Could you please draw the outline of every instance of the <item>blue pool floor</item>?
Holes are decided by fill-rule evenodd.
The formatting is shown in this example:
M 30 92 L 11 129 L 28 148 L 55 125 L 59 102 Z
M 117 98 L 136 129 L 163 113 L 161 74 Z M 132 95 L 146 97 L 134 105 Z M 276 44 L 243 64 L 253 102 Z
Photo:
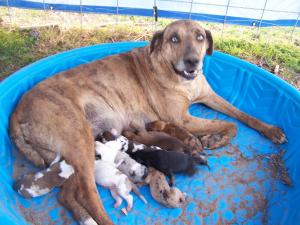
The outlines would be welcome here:
M 270 160 L 268 156 L 272 153 L 278 153 L 280 149 L 258 133 L 233 119 L 199 105 L 194 105 L 189 109 L 193 115 L 205 118 L 226 120 L 234 122 L 238 125 L 238 132 L 236 137 L 232 140 L 231 144 L 219 149 L 205 152 L 211 155 L 208 159 L 211 170 L 202 166 L 198 166 L 199 170 L 197 174 L 191 177 L 180 175 L 176 175 L 175 180 L 175 184 L 179 189 L 188 194 L 188 202 L 180 209 L 168 209 L 154 201 L 150 194 L 148 187 L 143 187 L 140 189 L 150 204 L 146 205 L 139 199 L 135 196 L 133 209 L 126 218 L 118 209 L 113 208 L 113 200 L 107 190 L 99 188 L 101 197 L 107 212 L 114 223 L 119 224 L 207 224 L 267 224 L 269 216 L 268 213 L 271 207 L 281 202 L 276 201 L 276 196 L 284 196 L 289 189 L 273 176 L 274 171 L 270 165 Z M 55 190 L 46 196 L 26 200 L 21 197 L 16 198 L 16 202 L 20 210 L 29 223 L 42 224 L 76 224 L 67 211 L 57 203 L 56 196 L 59 190 Z M 22 156 L 15 150 L 13 150 L 15 158 L 15 176 L 35 168 L 29 166 Z

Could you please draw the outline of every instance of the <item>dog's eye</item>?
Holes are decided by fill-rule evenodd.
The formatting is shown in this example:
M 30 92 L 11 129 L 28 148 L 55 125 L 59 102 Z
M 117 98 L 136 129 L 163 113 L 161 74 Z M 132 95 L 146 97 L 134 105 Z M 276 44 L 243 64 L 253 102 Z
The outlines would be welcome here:
M 198 34 L 196 37 L 197 41 L 202 41 L 204 38 L 205 37 L 201 34 Z
M 171 42 L 176 43 L 180 42 L 179 41 L 179 38 L 176 36 L 172 36 L 171 38 Z

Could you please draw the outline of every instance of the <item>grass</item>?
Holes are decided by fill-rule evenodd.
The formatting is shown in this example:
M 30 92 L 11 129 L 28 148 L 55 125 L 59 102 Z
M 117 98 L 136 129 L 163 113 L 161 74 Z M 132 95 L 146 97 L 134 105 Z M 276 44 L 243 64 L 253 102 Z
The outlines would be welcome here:
M 135 41 L 150 40 L 155 30 L 164 28 L 171 20 L 161 18 L 155 27 L 151 18 L 127 16 L 119 16 L 92 14 L 84 14 L 81 23 L 79 19 L 80 15 L 76 13 L 52 12 L 46 12 L 33 10 L 13 9 L 10 12 L 14 19 L 10 20 L 6 8 L 0 7 L 0 22 L 2 18 L 2 25 L 0 25 L 0 80 L 6 77 L 20 68 L 43 57 L 67 50 L 83 46 L 101 43 L 124 41 Z M 227 25 L 223 31 L 222 24 L 206 23 L 201 23 L 203 26 L 212 31 L 214 37 L 215 49 L 222 51 L 246 60 L 266 69 L 272 72 L 278 64 L 279 70 L 276 74 L 296 87 L 300 89 L 300 32 L 297 28 L 291 41 L 291 27 L 285 27 L 261 28 L 259 32 L 256 28 Z M 24 26 L 37 26 L 43 24 L 60 24 L 57 26 L 45 28 L 24 29 Z

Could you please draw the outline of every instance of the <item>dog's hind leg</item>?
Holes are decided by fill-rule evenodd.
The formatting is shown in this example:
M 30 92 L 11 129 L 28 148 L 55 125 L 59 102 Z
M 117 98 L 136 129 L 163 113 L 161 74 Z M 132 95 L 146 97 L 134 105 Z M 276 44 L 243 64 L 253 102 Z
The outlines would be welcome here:
M 116 201 L 114 205 L 114 208 L 118 208 L 122 203 L 122 198 L 119 196 L 115 187 L 111 187 L 110 190 L 112 196 L 115 200 Z
M 74 218 L 78 221 L 80 225 L 97 225 L 97 223 L 96 223 L 85 209 L 85 208 L 80 205 L 76 200 L 74 195 L 76 191 L 75 188 L 76 188 L 76 184 L 74 184 L 75 180 L 75 176 L 71 176 L 63 185 L 61 188 L 58 199 L 61 204 L 65 207 L 73 212 Z
M 127 210 L 128 212 L 132 210 L 133 204 L 133 196 L 130 194 L 125 195 L 121 196 L 126 200 L 127 204 Z
M 111 187 L 110 190 L 112 196 L 115 200 L 116 201 L 114 205 L 114 208 L 118 208 L 122 203 L 122 199 L 119 195 L 117 191 L 116 187 Z M 124 208 L 122 208 L 121 211 L 126 215 L 128 215 L 128 213 L 126 209 Z
M 83 154 L 79 154 L 82 152 L 76 152 L 79 153 L 68 162 L 75 168 L 75 175 L 77 179 L 76 186 L 75 191 L 76 189 L 76 199 L 87 211 L 96 222 L 100 225 L 109 225 L 113 224 L 106 213 L 98 194 L 96 187 L 94 175 L 94 159 L 88 159 L 91 158 Z M 68 160 L 65 156 L 66 161 Z

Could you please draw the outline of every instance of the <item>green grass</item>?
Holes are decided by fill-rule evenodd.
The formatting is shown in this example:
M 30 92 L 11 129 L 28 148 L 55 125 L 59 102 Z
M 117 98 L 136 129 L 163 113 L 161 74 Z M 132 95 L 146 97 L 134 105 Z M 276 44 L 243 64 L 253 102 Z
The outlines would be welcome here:
M 77 18 L 79 14 L 56 12 L 46 18 L 42 11 L 14 9 L 16 17 L 12 26 L 5 25 L 0 28 L 0 80 L 6 77 L 20 68 L 43 57 L 74 48 L 101 43 L 124 41 L 135 41 L 150 40 L 155 31 L 152 18 L 148 18 L 128 16 L 118 16 L 119 25 L 116 25 L 116 16 L 111 16 L 90 14 L 86 15 L 82 28 L 76 23 L 71 22 Z M 296 87 L 300 88 L 300 32 L 298 28 L 295 32 L 293 40 L 291 40 L 292 27 L 270 28 L 262 28 L 259 32 L 256 28 L 228 25 L 222 31 L 222 24 L 206 23 L 200 23 L 207 29 L 211 30 L 214 38 L 215 49 L 249 61 L 273 73 L 275 65 L 279 65 L 279 71 L 277 75 L 284 79 Z M 54 22 L 61 22 L 62 18 L 71 20 L 68 24 L 60 23 L 59 27 L 47 28 L 30 29 L 26 31 L 20 31 L 19 27 L 29 21 L 39 21 L 48 19 Z M 161 29 L 172 21 L 168 19 L 160 19 L 155 29 Z M 0 19 L 2 14 L 4 22 L 9 20 L 5 17 L 6 10 L 0 7 Z M 111 23 L 110 25 L 104 26 L 96 26 L 102 23 Z
M 35 42 L 33 38 L 27 35 L 23 35 L 18 32 L 9 32 L 0 28 L 0 79 L 8 75 L 16 70 L 21 67 L 26 65 L 37 58 L 31 53 Z

